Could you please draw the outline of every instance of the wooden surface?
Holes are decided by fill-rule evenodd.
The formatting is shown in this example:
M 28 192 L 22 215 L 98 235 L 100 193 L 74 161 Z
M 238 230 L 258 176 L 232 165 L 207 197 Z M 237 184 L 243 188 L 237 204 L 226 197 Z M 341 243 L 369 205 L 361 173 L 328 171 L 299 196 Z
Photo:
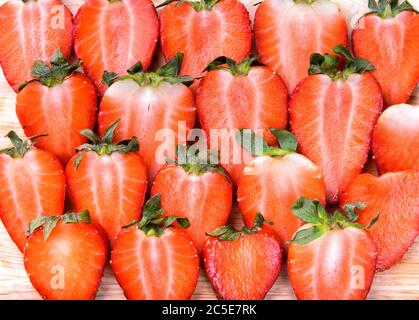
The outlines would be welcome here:
M 414 299 L 419 300 L 419 239 L 407 253 L 402 261 L 391 269 L 385 272 L 376 274 L 368 299 Z M 23 266 L 22 255 L 9 237 L 2 224 L 0 222 L 0 299 L 40 299 L 38 293 L 34 290 L 29 281 Z M 7 132 L 13 129 L 19 134 L 23 134 L 15 114 L 15 94 L 6 83 L 0 69 L 0 148 L 7 146 L 9 142 L 3 137 Z M 120 288 L 116 282 L 109 267 L 107 267 L 96 299 L 123 299 L 124 297 Z M 285 266 L 278 280 L 268 294 L 266 299 L 295 299 L 294 295 L 288 281 Z M 214 299 L 215 295 L 202 270 L 193 299 Z M 241 225 L 241 217 L 236 207 L 232 211 L 231 219 L 234 224 Z M 77 6 L 83 2 L 82 0 L 66 0 L 65 3 L 70 3 L 73 13 L 77 10 Z M 417 104 L 419 90 L 415 91 L 413 104 Z M 6 0 L 0 0 L 1 5 Z M 250 0 L 246 2 L 258 2 Z

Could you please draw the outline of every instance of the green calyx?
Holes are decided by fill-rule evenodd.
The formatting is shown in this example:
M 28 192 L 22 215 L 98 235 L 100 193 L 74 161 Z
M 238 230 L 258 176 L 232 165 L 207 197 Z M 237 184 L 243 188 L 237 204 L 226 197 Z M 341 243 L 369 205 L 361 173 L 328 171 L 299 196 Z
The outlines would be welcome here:
M 294 3 L 297 4 L 312 4 L 318 0 L 294 0 Z
M 310 67 L 308 71 L 309 75 L 321 74 L 325 74 L 329 76 L 332 80 L 348 79 L 351 74 L 362 74 L 368 71 L 376 70 L 375 68 L 368 60 L 360 58 L 356 58 L 352 56 L 350 52 L 342 45 L 338 45 L 333 48 L 333 50 L 337 55 L 324 54 L 324 55 L 317 53 L 312 54 L 310 58 Z M 343 57 L 345 62 L 344 67 L 340 70 L 340 61 L 339 56 Z
M 90 223 L 90 216 L 88 210 L 84 210 L 78 213 L 71 212 L 60 216 L 41 216 L 31 221 L 27 233 L 28 236 L 32 234 L 36 230 L 43 226 L 44 240 L 47 240 L 51 232 L 60 220 L 65 223 L 76 223 L 81 222 Z
M 145 72 L 140 61 L 127 70 L 127 75 L 119 76 L 114 72 L 105 71 L 103 75 L 102 81 L 105 85 L 109 86 L 118 81 L 129 79 L 133 80 L 141 86 L 148 86 L 157 87 L 163 82 L 167 82 L 171 84 L 180 83 L 187 85 L 193 84 L 194 78 L 187 76 L 178 76 L 182 64 L 183 54 L 178 52 L 175 56 L 168 61 L 165 65 L 161 67 L 155 72 Z
M 398 0 L 368 0 L 368 7 L 373 11 L 367 14 L 373 13 L 384 19 L 391 18 L 396 16 L 403 11 L 408 11 L 417 12 L 411 4 L 407 1 L 402 2 L 399 6 Z
M 230 225 L 223 226 L 218 228 L 210 233 L 206 233 L 206 236 L 217 237 L 219 241 L 232 241 L 236 240 L 239 236 L 250 235 L 259 232 L 264 223 L 273 224 L 272 222 L 268 221 L 264 218 L 262 214 L 257 213 L 254 220 L 254 224 L 252 228 L 248 228 L 244 226 L 239 230 Z
M 188 228 L 190 224 L 188 219 L 184 217 L 170 216 L 163 216 L 164 211 L 161 207 L 161 199 L 160 194 L 156 194 L 149 199 L 146 203 L 143 209 L 142 215 L 142 219 L 139 221 L 133 221 L 122 228 L 127 228 L 133 226 L 137 226 L 139 230 L 143 231 L 147 236 L 154 236 L 159 237 L 163 234 L 165 229 L 169 227 L 176 221 L 183 228 Z
M 249 129 L 240 129 L 237 133 L 235 137 L 237 142 L 246 150 L 250 153 L 256 156 L 260 156 L 281 157 L 296 152 L 297 148 L 297 141 L 294 135 L 290 131 L 271 128 L 270 131 L 277 139 L 279 147 L 273 147 L 269 146 L 267 142 L 261 136 L 257 135 Z
M 9 138 L 13 146 L 13 147 L 8 148 L 1 150 L 0 149 L 0 153 L 3 153 L 8 155 L 13 158 L 23 158 L 27 151 L 29 151 L 33 145 L 37 144 L 37 139 L 41 137 L 48 136 L 45 134 L 32 137 L 26 140 L 22 140 L 14 131 L 10 131 L 5 137 Z
M 120 152 L 118 153 L 125 154 L 131 152 L 135 152 L 139 150 L 139 145 L 138 141 L 136 137 L 132 137 L 131 139 L 119 141 L 117 144 L 113 143 L 113 137 L 116 129 L 121 119 L 117 119 L 106 131 L 101 139 L 98 135 L 89 129 L 85 129 L 80 132 L 80 134 L 88 138 L 92 143 L 86 143 L 78 147 L 76 151 L 81 151 L 76 160 L 74 164 L 75 168 L 78 168 L 83 157 L 85 153 L 92 151 L 96 152 L 99 156 L 106 155 L 110 155 L 115 152 Z
M 173 2 L 176 2 L 177 4 L 178 5 L 183 3 L 187 3 L 193 7 L 195 11 L 200 12 L 198 11 L 206 10 L 210 10 L 221 0 L 202 0 L 198 1 L 182 0 L 166 0 L 166 1 L 157 6 L 156 8 L 159 8 L 167 5 Z
M 310 200 L 305 197 L 300 197 L 291 207 L 293 214 L 303 221 L 312 224 L 312 226 L 300 230 L 296 232 L 291 242 L 301 245 L 304 245 L 322 236 L 331 230 L 337 230 L 352 227 L 360 229 L 366 229 L 371 227 L 378 219 L 379 215 L 373 218 L 368 226 L 364 226 L 356 222 L 359 217 L 355 210 L 361 210 L 365 208 L 365 203 L 349 203 L 342 207 L 345 216 L 340 210 L 336 210 L 330 215 L 318 200 Z
M 71 65 L 68 62 L 63 56 L 59 48 L 56 52 L 51 58 L 49 64 L 43 61 L 39 60 L 35 61 L 32 67 L 31 71 L 31 75 L 34 79 L 25 82 L 19 87 L 19 91 L 23 89 L 26 85 L 32 82 L 39 82 L 48 87 L 52 87 L 55 85 L 60 84 L 75 71 L 82 65 L 81 60 L 78 60 L 75 64 Z
M 224 56 L 221 56 L 213 60 L 207 67 L 204 71 L 221 70 L 225 70 L 230 72 L 234 76 L 247 76 L 250 70 L 251 66 L 257 65 L 257 61 L 258 57 L 257 55 L 251 55 L 239 63 L 236 63 L 234 60 Z

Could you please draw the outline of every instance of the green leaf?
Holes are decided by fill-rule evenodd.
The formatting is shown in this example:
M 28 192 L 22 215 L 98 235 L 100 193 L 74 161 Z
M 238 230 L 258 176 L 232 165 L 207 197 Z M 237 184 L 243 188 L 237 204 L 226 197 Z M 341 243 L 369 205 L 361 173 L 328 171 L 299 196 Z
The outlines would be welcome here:
M 78 213 L 76 212 L 67 213 L 61 216 L 61 220 L 65 223 L 75 223 L 82 222 L 89 223 L 91 222 L 90 217 L 89 211 L 88 210 L 84 210 Z
M 111 84 L 115 82 L 115 81 L 118 77 L 118 74 L 114 72 L 104 71 L 102 78 L 102 83 L 106 85 L 106 86 L 110 86 Z
M 116 129 L 121 120 L 122 119 L 118 119 L 107 128 L 102 138 L 102 142 L 106 144 L 112 144 L 113 137 Z
M 303 196 L 302 196 L 291 206 L 291 210 L 295 216 L 296 216 L 301 220 L 308 223 L 319 224 L 317 223 L 321 223 L 324 221 L 321 221 L 317 213 L 319 202 L 315 200 L 313 201 Z
M 222 226 L 218 228 L 211 232 L 205 234 L 209 236 L 216 237 L 221 236 L 223 234 L 227 232 L 227 230 L 233 228 L 231 225 L 225 225 L 227 226 Z
M 60 218 L 55 216 L 50 216 L 45 222 L 43 226 L 44 238 L 44 240 L 47 240 L 50 234 L 57 224 Z
M 257 135 L 252 131 L 249 129 L 241 129 L 236 133 L 235 138 L 237 143 L 250 153 L 254 155 L 259 156 L 264 154 L 265 149 L 268 149 L 269 147 L 266 141 L 261 136 Z
M 333 49 L 333 52 L 342 56 L 348 61 L 353 61 L 354 59 L 354 58 L 348 50 L 341 44 L 338 44 L 340 45 L 336 45 Z
M 190 227 L 190 223 L 188 218 L 180 217 L 179 218 L 178 216 L 177 221 L 182 228 L 188 228 Z
M 165 65 L 159 68 L 156 72 L 157 76 L 168 77 L 177 77 L 181 67 L 183 59 L 183 53 L 177 52 L 175 56 L 170 59 Z
M 283 130 L 272 128 L 269 130 L 274 134 L 277 139 L 281 149 L 289 150 L 294 152 L 297 150 L 297 146 L 298 144 L 296 139 L 294 135 L 290 132 L 286 130 Z
M 343 209 L 346 214 L 349 221 L 354 222 L 358 219 L 359 215 L 356 212 L 356 210 L 362 210 L 365 208 L 366 204 L 361 202 L 354 202 L 352 203 L 348 203 L 343 206 Z
M 131 74 L 142 73 L 144 72 L 144 69 L 142 65 L 141 61 L 136 62 L 133 66 L 131 66 L 128 70 L 127 68 L 127 73 Z
M 84 136 L 90 140 L 93 144 L 99 144 L 100 142 L 100 138 L 90 129 L 84 129 L 80 131 L 80 134 Z
M 338 72 L 339 60 L 338 56 L 328 54 L 322 55 L 318 53 L 313 53 L 310 58 L 310 67 L 308 71 L 308 75 L 323 74 L 327 74 L 329 77 L 334 78 Z
M 314 225 L 314 226 L 303 229 L 298 230 L 290 242 L 295 243 L 299 245 L 304 245 L 309 243 L 319 238 L 329 231 L 329 227 L 326 225 Z

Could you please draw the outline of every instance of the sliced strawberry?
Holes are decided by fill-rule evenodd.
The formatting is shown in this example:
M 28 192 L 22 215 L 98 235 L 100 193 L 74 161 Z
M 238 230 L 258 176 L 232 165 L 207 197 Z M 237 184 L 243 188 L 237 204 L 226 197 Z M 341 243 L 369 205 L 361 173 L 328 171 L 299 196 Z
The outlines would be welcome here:
M 75 51 L 77 55 L 83 62 L 84 69 L 95 84 L 100 94 L 104 93 L 106 87 L 102 82 L 103 71 L 112 71 L 122 73 L 139 60 L 147 69 L 151 62 L 158 38 L 158 29 L 159 23 L 156 10 L 151 0 L 122 0 L 118 1 L 98 0 L 88 0 L 79 10 L 75 18 Z
M 346 21 L 337 4 L 330 1 L 319 1 L 305 0 L 301 1 L 289 0 L 266 0 L 261 3 L 256 12 L 254 26 L 256 46 L 261 58 L 261 62 L 280 75 L 285 82 L 291 94 L 297 84 L 307 75 L 307 71 L 310 65 L 310 56 L 313 52 L 330 53 L 332 48 L 338 44 L 348 45 Z
M 35 60 L 48 60 L 54 53 L 58 49 L 60 49 L 65 58 L 69 58 L 72 48 L 73 41 L 72 36 L 72 15 L 68 8 L 59 0 L 43 0 L 31 1 L 9 0 L 0 7 L 0 45 L 0 64 L 8 82 L 16 92 L 21 84 L 31 79 L 31 69 L 32 65 Z
M 203 251 L 205 268 L 209 279 L 219 299 L 228 300 L 262 300 L 273 285 L 278 277 L 281 266 L 281 247 L 279 242 L 273 234 L 266 227 L 262 227 L 265 218 L 259 214 L 255 217 L 255 225 L 250 229 L 244 227 L 239 231 L 230 226 L 223 226 L 208 234 L 211 238 L 208 239 L 204 246 Z
M 318 201 L 311 201 L 302 196 L 292 207 L 294 214 L 301 219 L 308 223 L 298 230 L 289 245 L 288 258 L 288 273 L 291 285 L 297 298 L 303 300 L 360 300 L 366 298 L 371 286 L 374 277 L 377 258 L 376 247 L 364 229 L 370 227 L 376 220 L 371 221 L 370 225 L 366 227 L 356 222 L 357 216 L 355 209 L 364 207 L 359 203 L 352 203 L 345 206 L 344 210 L 348 216 L 348 219 L 337 209 L 331 216 Z
M 132 221 L 140 218 L 147 187 L 147 181 L 146 168 L 141 158 L 136 152 L 138 148 L 138 142 L 134 137 L 128 141 L 122 141 L 117 144 L 112 144 L 113 133 L 119 122 L 115 122 L 105 133 L 101 139 L 89 130 L 82 131 L 93 143 L 80 146 L 79 152 L 71 158 L 66 167 L 66 173 L 69 195 L 76 210 L 88 209 L 94 222 L 100 224 L 105 230 L 112 245 L 116 236 L 122 227 Z
M 328 202 L 333 203 L 337 202 L 341 193 L 361 171 L 368 157 L 372 131 L 382 107 L 382 99 L 380 86 L 372 75 L 364 72 L 374 69 L 368 61 L 361 59 L 354 59 L 341 45 L 334 48 L 335 53 L 345 57 L 346 63 L 343 70 L 338 69 L 339 59 L 336 55 L 327 55 L 312 54 L 309 75 L 298 86 L 291 97 L 290 106 L 291 127 L 299 143 L 299 150 L 315 163 L 321 167 L 325 179 Z
M 106 73 L 104 79 L 110 86 L 103 98 L 100 107 L 98 122 L 99 131 L 102 135 L 108 127 L 119 118 L 121 122 L 115 133 L 116 140 L 128 139 L 133 136 L 137 137 L 141 145 L 140 153 L 148 168 L 148 175 L 150 183 L 165 163 L 166 157 L 175 158 L 177 144 L 185 144 L 187 135 L 194 125 L 195 119 L 194 98 L 190 89 L 182 83 L 192 81 L 191 77 L 177 77 L 178 72 L 182 63 L 182 54 L 178 54 L 155 72 L 144 72 L 142 68 L 138 63 L 128 70 L 128 74 L 119 77 L 114 73 Z
M 378 120 L 374 130 L 372 142 L 372 149 L 379 172 L 383 173 L 391 171 L 401 171 L 411 169 L 419 169 L 419 106 L 403 104 L 390 107 L 384 111 Z
M 399 5 L 397 1 L 388 1 L 370 1 L 369 5 L 372 12 L 360 19 L 357 26 L 352 33 L 352 39 L 355 55 L 368 59 L 377 68 L 373 73 L 379 82 L 382 88 L 385 105 L 390 106 L 397 104 L 408 102 L 410 96 L 419 80 L 419 15 L 407 1 Z
M 274 73 L 265 67 L 251 65 L 257 57 L 251 56 L 238 63 L 226 57 L 221 57 L 213 61 L 208 67 L 209 71 L 200 83 L 197 91 L 196 102 L 197 110 L 201 126 L 205 130 L 211 148 L 217 148 L 220 152 L 222 165 L 229 173 L 236 184 L 246 163 L 253 159 L 250 155 L 244 154 L 241 160 L 241 149 L 234 139 L 235 130 L 248 127 L 254 131 L 262 130 L 264 138 L 272 145 L 276 143 L 276 138 L 270 133 L 269 128 L 286 128 L 288 118 L 288 103 L 287 90 L 282 80 Z M 221 65 L 227 62 L 227 66 Z M 213 146 L 214 142 L 218 145 Z
M 169 227 L 174 221 L 178 221 L 181 226 L 189 227 L 188 219 L 171 216 L 162 216 L 163 211 L 160 207 L 160 195 L 155 195 L 145 204 L 142 221 L 132 223 L 121 231 L 117 236 L 111 256 L 112 269 L 119 284 L 122 288 L 126 297 L 132 300 L 182 300 L 191 298 L 196 286 L 199 274 L 199 258 L 195 247 L 189 237 L 180 229 Z
M 278 135 L 281 148 L 273 147 L 268 147 L 266 143 L 256 158 L 244 168 L 238 183 L 237 198 L 239 207 L 242 213 L 245 224 L 250 228 L 258 212 L 262 213 L 267 219 L 273 222 L 272 228 L 280 238 L 283 248 L 287 248 L 287 242 L 303 222 L 292 214 L 290 207 L 301 195 L 317 199 L 325 204 L 325 187 L 320 168 L 305 157 L 295 152 L 296 143 L 291 134 L 286 131 L 272 130 Z M 244 130 L 242 141 L 245 141 Z
M 387 173 L 378 178 L 368 174 L 359 175 L 343 195 L 342 200 L 343 204 L 354 201 L 360 201 L 366 203 L 366 208 L 359 213 L 360 217 L 360 223 L 365 223 L 379 213 L 379 218 L 376 224 L 368 231 L 371 237 L 377 245 L 378 255 L 377 270 L 382 271 L 388 269 L 401 260 L 404 254 L 408 249 L 412 245 L 419 233 L 419 203 L 418 199 L 419 189 L 419 171 L 402 171 L 404 172 Z
M 249 14 L 243 5 L 237 0 L 205 0 L 200 2 L 188 1 L 167 1 L 171 3 L 163 9 L 160 15 L 161 48 L 167 60 L 181 51 L 185 55 L 180 74 L 196 77 L 201 76 L 204 70 L 211 61 L 220 56 L 226 56 L 238 61 L 243 60 L 249 53 L 251 49 L 251 28 Z
M 57 50 L 50 60 L 50 67 L 46 62 L 36 61 L 32 69 L 34 80 L 21 86 L 21 90 L 18 94 L 16 100 L 16 113 L 26 135 L 33 136 L 47 134 L 47 136 L 40 140 L 37 146 L 56 155 L 63 165 L 73 156 L 77 147 L 87 141 L 87 138 L 80 134 L 81 130 L 85 128 L 93 129 L 96 121 L 96 109 L 97 101 L 95 87 L 85 75 L 74 71 L 79 67 L 80 62 L 70 66 L 62 55 L 61 51 Z
M 6 149 L 0 151 L 0 217 L 5 227 L 12 239 L 16 244 L 19 249 L 22 253 L 26 242 L 26 234 L 30 222 L 41 215 L 61 215 L 64 209 L 65 187 L 65 177 L 62 166 L 58 160 L 51 154 L 36 148 L 28 140 L 24 141 L 19 138 L 14 131 L 10 131 L 7 136 L 11 140 L 13 147 Z

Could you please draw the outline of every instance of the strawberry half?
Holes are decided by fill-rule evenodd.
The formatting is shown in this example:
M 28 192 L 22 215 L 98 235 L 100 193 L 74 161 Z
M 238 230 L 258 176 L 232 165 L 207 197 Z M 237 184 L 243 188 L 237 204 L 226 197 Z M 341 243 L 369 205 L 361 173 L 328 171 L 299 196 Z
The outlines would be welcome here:
M 89 213 L 85 210 L 79 213 L 67 213 L 61 216 L 41 216 L 31 222 L 29 228 L 29 234 L 24 253 L 24 265 L 30 281 L 35 288 L 44 299 L 55 300 L 83 300 L 94 299 L 102 277 L 108 254 L 108 242 L 104 233 L 98 226 L 90 223 Z
M 265 220 L 263 216 L 259 214 L 255 217 L 254 226 L 250 229 L 243 227 L 240 231 L 231 226 L 224 226 L 219 228 L 208 234 L 211 238 L 208 239 L 203 248 L 204 262 L 207 275 L 219 299 L 228 300 L 262 300 L 273 285 L 278 277 L 281 266 L 281 247 L 279 242 L 273 234 L 266 227 L 262 227 Z
M 229 172 L 232 179 L 236 184 L 246 163 L 252 160 L 251 154 L 243 153 L 241 148 L 234 139 L 235 130 L 242 128 L 249 128 L 253 130 L 263 130 L 263 135 L 270 145 L 274 145 L 277 141 L 268 128 L 286 128 L 288 118 L 288 97 L 287 90 L 281 78 L 264 66 L 253 66 L 257 56 L 250 56 L 238 64 L 230 58 L 220 57 L 215 60 L 207 67 L 209 71 L 201 81 L 197 90 L 196 101 L 197 111 L 201 126 L 205 131 L 211 148 L 217 148 L 220 152 L 222 166 Z M 213 143 L 218 144 L 213 147 Z
M 314 52 L 331 53 L 331 48 L 338 44 L 348 45 L 347 29 L 345 17 L 341 12 L 339 6 L 331 1 L 301 0 L 265 0 L 259 6 L 256 12 L 254 26 L 256 45 L 262 63 L 279 74 L 286 84 L 290 93 L 292 93 L 297 84 L 307 75 L 307 71 L 310 65 L 310 55 Z
M 419 233 L 419 203 L 418 199 L 419 189 L 419 171 L 410 171 L 388 173 L 378 177 L 367 174 L 359 175 L 343 195 L 342 200 L 342 204 L 354 201 L 361 201 L 366 204 L 366 208 L 359 212 L 359 223 L 367 223 L 375 215 L 379 213 L 380 217 L 376 224 L 368 230 L 369 234 L 376 244 L 378 253 L 377 270 L 382 271 L 388 269 L 400 261 L 407 250 L 414 242 Z
M 90 213 L 93 221 L 101 225 L 105 231 L 112 246 L 116 236 L 122 227 L 132 221 L 140 218 L 147 187 L 147 181 L 146 168 L 141 158 L 137 153 L 139 146 L 135 137 L 116 143 L 112 143 L 114 133 L 119 121 L 115 121 L 107 130 L 101 139 L 95 133 L 88 129 L 82 131 L 81 133 L 91 140 L 92 144 L 84 144 L 78 148 L 78 153 L 71 158 L 66 167 L 66 173 L 69 195 L 76 210 L 81 210 L 85 207 Z
M 44 137 L 34 137 L 24 141 L 18 137 L 14 131 L 10 131 L 7 135 L 13 146 L 6 149 L 0 150 L 0 217 L 11 238 L 16 244 L 19 250 L 23 252 L 26 241 L 26 232 L 31 221 L 36 218 L 42 215 L 61 215 L 64 209 L 65 191 L 65 177 L 62 166 L 58 160 L 51 154 L 36 148 L 32 146 Z
M 346 217 L 338 210 L 329 215 L 323 206 L 317 201 L 312 201 L 303 197 L 295 202 L 291 209 L 296 216 L 308 223 L 298 230 L 290 242 L 287 261 L 289 280 L 297 298 L 303 300 L 359 300 L 367 298 L 375 273 L 377 254 L 375 245 L 364 229 L 370 228 L 377 220 L 376 216 L 367 227 L 356 222 L 358 216 L 354 210 L 365 207 L 360 203 L 349 203 L 343 207 Z
M 240 130 L 239 140 L 246 149 L 257 157 L 245 167 L 238 182 L 237 201 L 245 223 L 247 227 L 251 226 L 257 214 L 262 213 L 269 220 L 273 222 L 272 229 L 277 233 L 284 249 L 286 249 L 288 241 L 303 222 L 292 214 L 290 207 L 301 195 L 318 199 L 325 204 L 326 191 L 320 168 L 304 156 L 296 153 L 297 143 L 293 135 L 287 131 L 283 130 L 271 129 L 272 133 L 277 136 L 279 147 L 271 147 L 262 139 L 252 133 L 249 135 L 247 130 Z
M 59 47 L 65 58 L 69 58 L 72 48 L 73 41 L 72 34 L 73 30 L 72 21 L 72 15 L 69 9 L 59 0 L 43 0 L 31 1 L 9 0 L 0 7 L 0 46 L 0 64 L 4 73 L 5 77 L 13 90 L 17 92 L 20 85 L 31 78 L 31 68 L 34 61 L 39 60 L 47 61 Z
M 99 0 L 88 0 L 78 11 L 75 17 L 74 47 L 76 54 L 83 62 L 83 68 L 94 83 L 102 96 L 107 87 L 101 83 L 103 72 L 107 70 L 122 73 L 132 65 L 140 60 L 145 70 L 150 65 L 158 38 L 159 21 L 155 7 L 150 0 L 121 0 L 117 1 Z
M 126 75 L 119 76 L 115 73 L 109 72 L 104 73 L 104 81 L 109 87 L 101 101 L 98 122 L 98 129 L 101 134 L 117 119 L 122 119 L 115 133 L 115 138 L 119 140 L 128 139 L 133 136 L 137 137 L 141 146 L 140 153 L 147 166 L 150 184 L 157 173 L 164 166 L 166 157 L 175 158 L 177 144 L 185 144 L 188 133 L 193 128 L 195 120 L 194 97 L 192 92 L 184 83 L 189 84 L 193 79 L 188 76 L 177 76 L 182 62 L 183 55 L 179 53 L 155 72 L 144 72 L 140 62 L 128 69 Z
M 27 136 L 33 136 L 47 134 L 36 146 L 53 154 L 65 165 L 74 154 L 77 147 L 87 141 L 86 137 L 80 134 L 81 130 L 85 128 L 93 129 L 96 122 L 96 112 L 97 100 L 95 87 L 85 75 L 75 71 L 82 65 L 80 61 L 75 64 L 70 65 L 58 49 L 48 63 L 36 60 L 30 73 L 34 79 L 24 83 L 21 87 L 16 99 L 16 110 L 17 116 Z
M 352 34 L 352 39 L 354 51 L 356 55 L 367 59 L 377 68 L 372 72 L 379 82 L 382 88 L 385 105 L 390 106 L 408 102 L 410 96 L 419 80 L 419 15 L 410 4 L 407 0 L 398 6 L 398 1 L 389 0 L 379 1 L 371 0 L 368 7 L 373 11 L 361 18 Z
M 299 150 L 315 163 L 321 167 L 325 179 L 327 194 L 327 201 L 331 203 L 337 203 L 340 195 L 361 171 L 368 157 L 373 127 L 382 109 L 382 97 L 380 87 L 373 75 L 367 72 L 375 68 L 366 60 L 353 57 L 341 44 L 333 49 L 335 53 L 344 58 L 345 62 L 343 69 L 339 69 L 340 59 L 337 55 L 327 55 L 313 54 L 311 58 L 311 66 L 309 70 L 309 76 L 300 82 L 291 97 L 290 108 L 291 127 L 299 143 Z
M 149 199 L 144 207 L 142 221 L 135 221 L 124 227 L 118 235 L 111 256 L 111 266 L 117 280 L 127 298 L 133 300 L 182 300 L 191 298 L 196 286 L 199 274 L 199 260 L 197 251 L 189 237 L 188 238 L 182 229 L 170 227 L 176 220 L 184 229 L 190 225 L 188 219 L 172 216 L 162 216 L 163 210 L 160 206 L 160 195 L 155 195 Z

